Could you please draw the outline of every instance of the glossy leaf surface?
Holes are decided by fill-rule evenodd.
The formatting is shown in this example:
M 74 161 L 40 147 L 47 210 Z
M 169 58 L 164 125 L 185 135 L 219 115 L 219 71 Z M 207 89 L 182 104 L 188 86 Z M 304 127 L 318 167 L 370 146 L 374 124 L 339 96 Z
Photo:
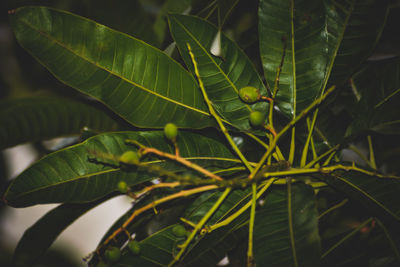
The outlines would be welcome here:
M 173 122 L 181 127 L 200 128 L 213 125 L 213 121 L 209 116 L 201 94 L 193 77 L 178 64 L 159 50 L 139 40 L 106 27 L 88 19 L 62 11 L 43 7 L 26 7 L 18 9 L 10 16 L 16 37 L 20 44 L 28 51 L 61 81 L 74 88 L 97 99 L 133 125 L 141 127 L 162 127 L 169 122 Z
M 309 186 L 302 183 L 296 183 L 291 185 L 291 190 L 284 188 L 275 188 L 267 193 L 263 206 L 257 211 L 256 215 L 254 233 L 254 246 L 255 260 L 258 266 L 318 266 L 320 247 L 320 240 L 318 230 L 318 212 L 317 212 L 313 189 Z M 291 203 L 289 206 L 289 197 Z M 293 237 L 291 241 L 291 232 Z
M 74 202 L 82 202 L 91 201 L 117 190 L 118 181 L 124 180 L 129 185 L 135 185 L 152 179 L 158 175 L 144 170 L 127 170 L 111 167 L 106 164 L 118 164 L 118 162 L 112 162 L 99 158 L 99 162 L 105 162 L 105 164 L 96 163 L 90 160 L 97 157 L 91 151 L 106 153 L 118 157 L 128 150 L 135 150 L 134 146 L 125 144 L 125 139 L 134 139 L 147 146 L 156 148 L 164 152 L 174 153 L 173 147 L 166 140 L 162 132 L 120 132 L 99 135 L 91 138 L 80 144 L 52 153 L 38 161 L 16 178 L 6 192 L 5 199 L 9 205 L 18 207 L 27 206 L 43 203 Z M 218 166 L 218 162 L 224 164 L 235 163 L 234 158 L 229 149 L 217 141 L 200 135 L 182 132 L 179 136 L 178 143 L 182 157 L 192 157 L 200 159 L 197 164 Z M 175 169 L 182 170 L 183 167 L 171 162 L 172 166 L 162 164 L 165 168 L 169 167 Z
M 56 137 L 74 134 L 79 134 L 83 127 L 87 127 L 95 131 L 107 131 L 117 130 L 120 126 L 117 121 L 117 116 L 112 116 L 100 106 L 88 101 L 79 101 L 66 98 L 51 96 L 37 96 L 33 97 L 17 98 L 0 102 L 0 132 L 0 149 L 10 147 L 21 143 L 38 141 Z
M 277 93 L 277 104 L 283 113 L 290 118 L 295 117 L 297 113 L 313 102 L 317 96 L 319 96 L 323 87 L 326 76 L 328 64 L 328 37 L 325 25 L 324 7 L 323 2 L 319 0 L 305 1 L 296 1 L 262 0 L 259 6 L 259 32 L 260 52 L 264 70 L 265 77 L 270 87 L 273 88 L 277 70 L 285 53 L 279 84 L 279 89 Z
M 262 95 L 266 95 L 267 93 L 260 77 L 251 62 L 239 47 L 233 42 L 222 34 L 221 35 L 222 59 L 211 54 L 210 49 L 215 36 L 218 30 L 215 26 L 197 17 L 180 15 L 175 14 L 169 16 L 170 29 L 180 51 L 181 55 L 189 69 L 194 73 L 194 68 L 186 44 L 190 45 L 198 65 L 199 73 L 205 87 L 207 94 L 216 110 L 221 116 L 240 130 L 250 130 L 251 128 L 248 118 L 250 113 L 253 109 L 266 112 L 266 103 L 260 103 L 248 105 L 241 101 L 237 93 L 242 87 L 249 86 L 257 87 Z

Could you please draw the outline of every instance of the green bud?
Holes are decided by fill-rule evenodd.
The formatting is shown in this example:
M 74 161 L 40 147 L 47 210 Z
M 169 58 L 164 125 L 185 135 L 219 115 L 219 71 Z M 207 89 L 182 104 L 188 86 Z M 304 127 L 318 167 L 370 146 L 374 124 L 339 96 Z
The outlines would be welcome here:
M 185 228 L 181 225 L 178 225 L 174 226 L 172 230 L 173 234 L 177 236 L 177 237 L 181 237 L 186 236 L 186 232 L 187 232 Z
M 250 115 L 249 120 L 250 120 L 250 124 L 254 127 L 259 127 L 263 125 L 264 124 L 265 116 L 262 112 L 257 111 L 253 111 Z
M 239 95 L 240 99 L 246 103 L 253 103 L 259 100 L 260 98 L 261 97 L 258 89 L 254 87 L 248 86 L 244 87 L 239 90 Z
M 164 128 L 164 133 L 167 138 L 172 141 L 174 141 L 178 133 L 178 129 L 176 125 L 172 123 L 167 123 Z
M 119 191 L 122 193 L 127 193 L 129 189 L 129 188 L 126 182 L 124 181 L 120 181 L 117 186 Z
M 112 246 L 108 248 L 107 248 L 105 252 L 105 257 L 108 261 L 112 262 L 116 262 L 120 259 L 121 255 L 121 252 L 119 248 Z
M 134 151 L 127 151 L 123 153 L 121 157 L 120 155 L 119 161 L 122 163 L 129 164 L 138 164 L 140 159 L 140 157 L 138 153 Z
M 129 250 L 135 255 L 136 255 L 140 254 L 141 246 L 140 248 L 140 243 L 138 241 L 134 240 L 133 240 L 128 243 Z

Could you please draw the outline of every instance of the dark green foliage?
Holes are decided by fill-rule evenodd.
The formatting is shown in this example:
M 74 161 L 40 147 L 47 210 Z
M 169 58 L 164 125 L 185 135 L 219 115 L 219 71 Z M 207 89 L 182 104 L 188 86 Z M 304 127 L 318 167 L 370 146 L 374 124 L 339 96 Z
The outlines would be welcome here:
M 390 9 L 389 1 L 323 0 L 197 1 L 193 0 L 137 1 L 80 1 L 74 5 L 61 5 L 61 0 L 52 4 L 69 10 L 33 5 L 9 11 L 9 24 L 19 45 L 30 54 L 23 57 L 34 59 L 44 66 L 39 72 L 57 78 L 43 83 L 57 91 L 34 95 L 26 90 L 23 98 L 16 93 L 27 84 L 38 85 L 27 72 L 19 84 L 19 73 L 9 79 L 0 76 L 1 86 L 12 86 L 9 91 L 19 97 L 0 99 L 0 149 L 27 142 L 34 142 L 44 155 L 9 183 L 1 179 L 4 203 L 13 207 L 27 207 L 39 204 L 62 203 L 30 227 L 21 239 L 13 255 L 13 266 L 33 266 L 41 263 L 46 251 L 61 232 L 86 211 L 121 193 L 131 198 L 132 207 L 107 230 L 88 262 L 88 266 L 215 266 L 227 255 L 231 266 L 358 266 L 385 262 L 390 266 L 400 265 L 400 197 L 400 175 L 398 166 L 400 123 L 400 62 L 398 57 L 382 60 L 366 61 L 380 40 Z M 74 135 L 76 143 L 49 153 L 40 142 L 52 138 Z M 363 162 L 351 165 L 345 161 L 349 149 L 356 150 Z M 217 56 L 211 52 L 216 46 L 222 50 Z M 325 94 L 329 88 L 336 88 L 330 95 Z

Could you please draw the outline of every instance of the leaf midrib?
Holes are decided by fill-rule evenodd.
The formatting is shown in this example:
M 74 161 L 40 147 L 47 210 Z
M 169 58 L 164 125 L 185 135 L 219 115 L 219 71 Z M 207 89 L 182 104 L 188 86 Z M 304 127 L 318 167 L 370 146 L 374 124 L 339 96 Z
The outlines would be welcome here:
M 58 40 L 54 38 L 49 34 L 38 29 L 34 27 L 30 24 L 22 19 L 20 21 L 25 25 L 43 36 L 61 47 L 65 49 L 74 55 L 107 72 L 134 86 L 139 88 L 148 93 L 167 101 L 186 108 L 197 112 L 210 117 L 212 116 L 209 113 L 204 111 L 187 105 L 182 103 L 175 100 L 159 94 L 155 92 L 120 75 L 86 58 L 82 55 L 73 50 Z M 104 27 L 108 30 L 112 32 L 118 32 L 105 26 Z M 137 40 L 129 36 L 128 37 L 136 41 Z M 102 102 L 99 98 L 98 100 Z
M 213 64 L 218 70 L 219 72 L 225 79 L 230 85 L 233 90 L 238 94 L 239 92 L 237 88 L 226 74 L 215 61 L 207 51 L 203 45 L 195 38 L 188 29 L 173 16 L 171 16 L 172 18 L 192 39 L 203 51 L 207 56 Z M 253 110 L 247 105 L 245 105 L 247 109 L 251 112 Z

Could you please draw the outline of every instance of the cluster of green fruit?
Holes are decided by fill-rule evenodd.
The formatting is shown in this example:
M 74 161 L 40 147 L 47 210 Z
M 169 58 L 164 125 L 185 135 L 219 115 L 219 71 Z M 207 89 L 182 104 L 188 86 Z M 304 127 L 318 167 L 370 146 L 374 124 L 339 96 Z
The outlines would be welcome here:
M 262 97 L 258 89 L 254 87 L 248 86 L 244 87 L 239 90 L 239 96 L 242 101 L 248 104 L 251 104 L 261 100 L 263 98 Z M 249 117 L 250 123 L 253 127 L 257 128 L 263 126 L 265 121 L 265 114 L 259 111 L 255 111 L 251 112 Z
M 100 261 L 97 265 L 97 267 L 106 267 L 109 265 L 106 263 L 114 263 L 118 261 L 121 257 L 121 250 L 117 247 L 113 246 L 109 246 L 106 250 L 104 254 L 104 257 L 106 261 Z M 129 242 L 127 246 L 128 246 L 130 252 L 135 255 L 139 255 L 141 249 L 140 244 L 137 240 L 133 240 Z
M 136 151 L 126 151 L 118 159 L 120 163 L 130 165 L 135 165 L 139 164 L 141 156 L 140 152 Z M 164 133 L 166 137 L 167 138 L 173 142 L 176 142 L 176 138 L 178 134 L 178 129 L 176 125 L 172 123 L 169 123 L 165 125 L 164 129 Z M 128 184 L 124 181 L 120 181 L 117 185 L 119 191 L 124 194 L 128 192 L 129 188 Z

